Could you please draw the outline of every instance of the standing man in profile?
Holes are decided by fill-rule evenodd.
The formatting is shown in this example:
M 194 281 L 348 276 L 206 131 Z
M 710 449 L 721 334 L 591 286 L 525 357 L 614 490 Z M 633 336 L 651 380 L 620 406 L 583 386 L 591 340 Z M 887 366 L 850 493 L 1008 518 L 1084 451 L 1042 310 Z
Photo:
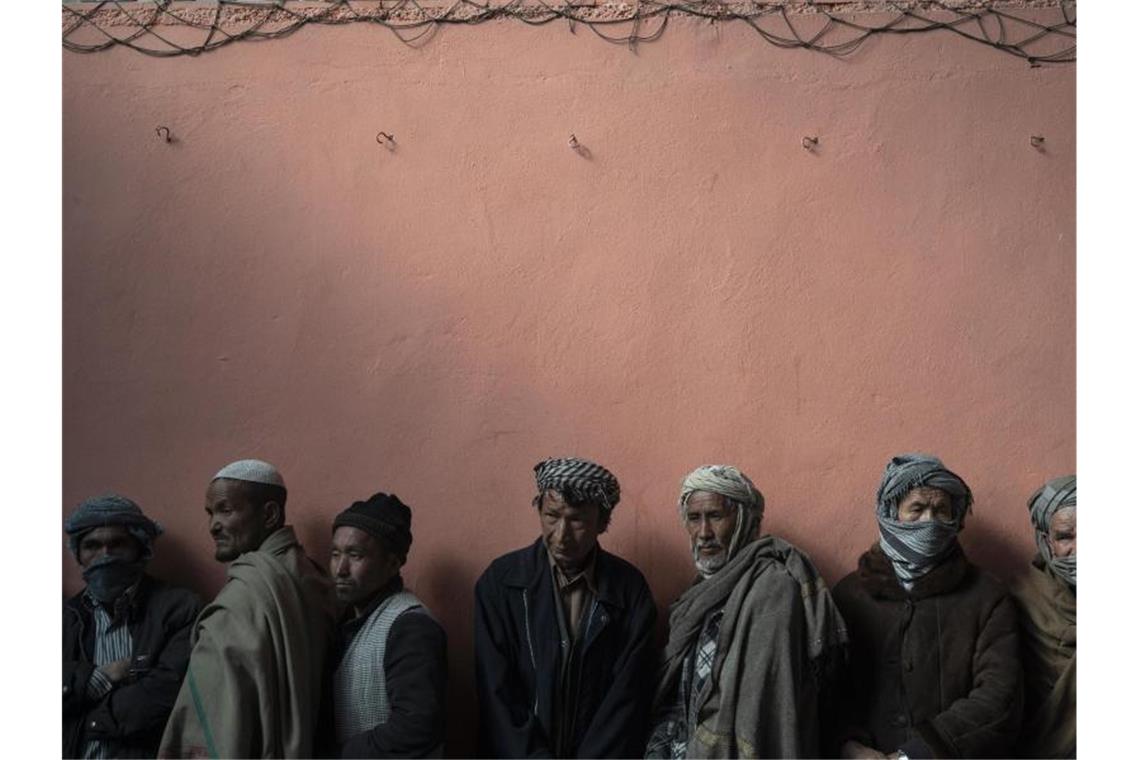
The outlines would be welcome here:
M 480 751 L 488 757 L 633 757 L 642 754 L 653 666 L 653 638 L 656 608 L 644 577 L 633 565 L 599 547 L 598 535 L 606 530 L 621 494 L 617 478 L 603 466 L 578 458 L 546 459 L 534 467 L 537 493 L 532 502 L 539 515 L 541 535 L 532 545 L 497 558 L 477 581 L 475 619 L 476 683 L 480 709 Z
M 376 493 L 366 501 L 356 501 L 334 519 L 329 569 L 335 583 L 336 595 L 345 608 L 341 621 L 333 681 L 335 737 L 339 756 L 348 758 L 441 757 L 444 739 L 447 656 L 445 632 L 419 599 L 404 588 L 400 568 L 405 564 L 412 541 L 410 509 L 395 494 Z
M 153 540 L 163 532 L 131 499 L 112 494 L 83 501 L 65 524 L 69 545 L 83 571 L 86 588 L 64 604 L 63 617 L 63 758 L 113 758 L 153 757 L 186 670 L 190 649 L 190 630 L 201 606 L 197 597 L 189 591 L 166 584 L 145 573 L 145 565 L 153 555 Z
M 260 460 L 240 460 L 221 469 L 207 488 L 205 508 L 215 546 L 215 560 L 228 563 L 226 583 L 213 602 L 206 606 L 195 625 L 188 673 L 160 744 L 159 757 L 311 757 L 322 692 L 323 675 L 335 626 L 335 604 L 331 582 L 323 569 L 306 555 L 291 526 L 285 523 L 286 487 L 278 470 Z

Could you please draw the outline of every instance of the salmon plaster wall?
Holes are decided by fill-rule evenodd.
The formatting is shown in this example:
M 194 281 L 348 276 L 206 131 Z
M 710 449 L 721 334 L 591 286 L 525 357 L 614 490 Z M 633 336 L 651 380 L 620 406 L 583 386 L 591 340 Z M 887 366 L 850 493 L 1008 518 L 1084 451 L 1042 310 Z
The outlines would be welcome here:
M 85 497 L 112 489 L 133 497 L 166 526 L 153 570 L 211 596 L 225 578 L 207 535 L 202 493 L 213 472 L 232 459 L 255 456 L 278 464 L 290 488 L 288 514 L 312 556 L 326 559 L 332 515 L 376 490 L 393 491 L 413 506 L 415 540 L 404 577 L 443 621 L 451 646 L 450 754 L 472 751 L 471 591 L 490 559 L 537 537 L 531 467 L 545 456 L 577 454 L 605 463 L 620 477 L 624 496 L 602 545 L 639 565 L 663 610 L 692 576 L 686 541 L 674 508 L 679 478 L 702 462 L 734 462 L 751 475 L 768 498 L 764 527 L 803 547 L 834 584 L 876 538 L 872 499 L 886 459 L 907 449 L 938 453 L 973 486 L 978 502 L 962 537 L 969 555 L 1005 578 L 1025 564 L 1034 550 L 1023 501 L 1041 481 L 1075 469 L 1074 66 L 1037 67 L 945 33 L 874 39 L 846 60 L 770 46 L 745 27 L 676 18 L 660 41 L 631 50 L 560 25 L 533 28 L 509 21 L 442 30 L 418 49 L 366 25 L 306 29 L 279 42 L 234 45 L 198 58 L 153 59 L 123 50 L 63 57 L 64 514 Z M 82 587 L 73 559 L 63 550 L 64 592 Z M 375 142 L 380 130 L 395 135 L 394 150 Z M 157 124 L 170 127 L 170 144 L 154 135 Z

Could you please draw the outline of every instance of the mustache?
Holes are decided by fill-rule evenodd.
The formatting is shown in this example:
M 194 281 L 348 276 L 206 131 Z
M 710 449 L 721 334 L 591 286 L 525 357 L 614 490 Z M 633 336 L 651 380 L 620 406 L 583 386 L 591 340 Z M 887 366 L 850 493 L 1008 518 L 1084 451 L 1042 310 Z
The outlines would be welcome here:
M 696 550 L 702 549 L 717 548 L 724 549 L 725 547 L 723 543 L 716 539 L 711 539 L 709 540 L 697 540 L 693 542 L 693 548 Z

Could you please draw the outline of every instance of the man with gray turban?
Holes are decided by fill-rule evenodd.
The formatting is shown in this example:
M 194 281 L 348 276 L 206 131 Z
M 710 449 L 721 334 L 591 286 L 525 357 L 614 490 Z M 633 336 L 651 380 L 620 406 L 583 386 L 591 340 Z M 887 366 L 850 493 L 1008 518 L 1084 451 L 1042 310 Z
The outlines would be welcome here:
M 63 756 L 76 758 L 153 757 L 187 666 L 191 626 L 201 607 L 198 598 L 192 592 L 163 583 L 144 571 L 153 554 L 153 540 L 163 533 L 159 524 L 147 518 L 137 504 L 124 496 L 112 494 L 84 500 L 64 524 L 70 549 L 83 571 L 86 588 L 65 602 L 63 612 Z
M 1038 551 L 1028 571 L 1017 579 L 1012 589 L 1020 614 L 1022 652 L 1025 675 L 1026 712 L 1017 751 L 1021 757 L 1050 758 L 1073 758 L 1076 754 L 1076 475 L 1052 479 L 1035 492 L 1028 503 Z
M 717 757 L 816 757 L 821 755 L 819 743 L 821 712 L 826 712 L 833 676 L 844 652 L 848 634 L 823 580 L 807 556 L 788 542 L 769 534 L 760 535 L 765 499 L 746 475 L 731 465 L 705 465 L 684 477 L 678 502 L 681 519 L 688 532 L 698 578 L 670 608 L 668 640 L 654 702 L 654 718 L 646 758 Z
M 835 598 L 851 631 L 851 659 L 843 690 L 841 714 L 833 739 L 843 758 L 1008 757 L 1022 715 L 1022 680 L 1014 605 L 1003 584 L 968 562 L 957 539 L 974 499 L 968 485 L 934 456 L 903 453 L 887 463 L 878 492 L 876 510 L 880 538 L 859 560 L 858 569 L 836 585 Z
M 536 494 L 532 502 L 540 519 L 541 537 L 530 546 L 497 558 L 477 581 L 475 619 L 476 682 L 480 709 L 480 752 L 489 757 L 629 757 L 641 754 L 648 706 L 647 683 L 652 674 L 652 647 L 656 608 L 644 578 L 634 566 L 598 546 L 598 535 L 604 532 L 621 497 L 618 479 L 601 465 L 579 458 L 546 459 L 535 466 Z
M 322 708 L 323 675 L 335 627 L 335 600 L 327 573 L 306 554 L 285 517 L 286 487 L 278 470 L 260 460 L 240 460 L 221 469 L 207 487 L 205 505 L 217 560 L 227 563 L 226 582 L 219 594 L 202 612 L 192 632 L 192 651 L 187 675 L 162 739 L 159 757 L 313 757 L 317 718 Z

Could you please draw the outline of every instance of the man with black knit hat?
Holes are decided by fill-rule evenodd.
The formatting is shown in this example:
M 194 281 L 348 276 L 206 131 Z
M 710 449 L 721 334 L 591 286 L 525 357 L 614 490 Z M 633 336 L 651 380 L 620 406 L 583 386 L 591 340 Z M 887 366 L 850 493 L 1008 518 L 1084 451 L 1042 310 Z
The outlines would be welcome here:
M 530 546 L 497 558 L 477 581 L 475 619 L 476 682 L 480 709 L 480 752 L 489 757 L 632 757 L 643 754 L 645 728 L 652 691 L 655 604 L 643 576 L 634 566 L 598 546 L 598 535 L 606 530 L 621 494 L 617 478 L 601 465 L 579 458 L 547 459 L 535 466 L 536 494 L 532 502 L 540 517 L 541 536 Z
M 70 548 L 83 570 L 86 588 L 65 603 L 63 614 L 63 756 L 87 758 L 118 757 L 153 757 L 186 670 L 190 649 L 190 630 L 201 606 L 193 592 L 165 584 L 143 572 L 153 553 L 153 540 L 163 533 L 159 524 L 149 519 L 132 500 L 114 493 L 84 501 L 65 523 Z
M 380 493 L 353 504 L 334 518 L 329 570 L 334 579 L 337 598 L 344 606 L 332 681 L 336 745 L 341 757 L 365 758 L 442 756 L 447 661 L 445 632 L 419 599 L 404 588 L 400 573 L 412 542 L 410 508 L 395 495 Z

